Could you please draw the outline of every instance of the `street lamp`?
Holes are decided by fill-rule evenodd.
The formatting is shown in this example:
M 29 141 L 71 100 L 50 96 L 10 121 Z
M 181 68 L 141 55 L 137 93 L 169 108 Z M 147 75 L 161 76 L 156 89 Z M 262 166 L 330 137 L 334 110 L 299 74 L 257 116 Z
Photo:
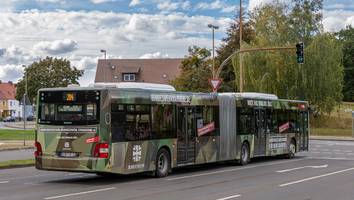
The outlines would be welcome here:
M 25 92 L 23 98 L 23 119 L 24 125 L 23 140 L 23 144 L 25 147 L 25 138 L 26 122 L 26 100 L 28 92 L 28 85 L 27 83 L 28 81 L 26 67 L 25 65 L 22 65 L 23 69 L 24 67 L 25 83 Z
M 213 66 L 212 70 L 213 78 L 215 78 L 215 57 L 214 53 L 215 45 L 214 40 L 215 36 L 214 38 L 215 33 L 214 32 L 220 27 L 210 24 L 208 24 L 208 28 L 211 28 L 212 30 L 212 39 L 213 37 L 212 42 L 212 46 L 213 50 L 212 54 L 213 58 Z
M 106 59 L 106 50 L 102 49 L 99 51 L 102 53 L 104 53 L 104 59 Z

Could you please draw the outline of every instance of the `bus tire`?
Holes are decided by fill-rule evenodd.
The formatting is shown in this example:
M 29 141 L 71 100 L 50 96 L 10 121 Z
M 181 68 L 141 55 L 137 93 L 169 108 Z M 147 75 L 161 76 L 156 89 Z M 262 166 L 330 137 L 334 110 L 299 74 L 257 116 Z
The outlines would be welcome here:
M 242 145 L 241 149 L 240 162 L 241 165 L 247 165 L 249 163 L 250 159 L 250 148 L 248 143 L 246 142 L 245 141 Z
M 165 177 L 168 175 L 170 168 L 170 164 L 171 164 L 170 160 L 170 156 L 168 151 L 164 148 L 163 148 L 158 151 L 156 159 L 156 167 L 155 176 L 159 178 L 161 177 Z
M 287 158 L 291 159 L 295 157 L 296 149 L 296 143 L 294 139 L 292 139 L 289 145 L 289 151 L 287 157 Z

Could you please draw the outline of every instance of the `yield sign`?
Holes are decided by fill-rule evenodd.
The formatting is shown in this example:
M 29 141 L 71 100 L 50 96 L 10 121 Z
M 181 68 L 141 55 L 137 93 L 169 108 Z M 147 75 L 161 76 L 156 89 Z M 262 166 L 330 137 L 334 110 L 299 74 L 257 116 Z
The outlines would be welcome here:
M 217 90 L 219 87 L 222 81 L 220 80 L 222 79 L 218 79 L 214 78 L 213 79 L 209 79 L 209 82 L 212 87 L 213 91 L 213 92 L 217 92 Z

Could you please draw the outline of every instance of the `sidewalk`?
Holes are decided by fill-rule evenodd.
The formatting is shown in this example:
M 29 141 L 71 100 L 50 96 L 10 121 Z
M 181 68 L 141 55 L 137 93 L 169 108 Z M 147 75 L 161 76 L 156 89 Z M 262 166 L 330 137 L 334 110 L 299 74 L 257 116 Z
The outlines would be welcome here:
M 24 122 L 23 121 L 21 122 L 12 122 L 4 123 L 3 127 L 1 128 L 8 129 L 19 129 L 23 130 L 24 126 Z M 35 122 L 33 121 L 29 121 L 27 122 L 26 123 L 26 130 L 33 130 L 35 127 Z
M 354 141 L 354 138 L 352 137 L 335 136 L 310 136 L 310 140 L 325 140 L 340 141 Z

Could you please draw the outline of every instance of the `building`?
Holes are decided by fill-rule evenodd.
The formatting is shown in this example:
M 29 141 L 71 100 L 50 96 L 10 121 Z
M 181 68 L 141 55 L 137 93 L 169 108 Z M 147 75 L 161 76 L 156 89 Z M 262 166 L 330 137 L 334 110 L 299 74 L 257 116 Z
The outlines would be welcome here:
M 182 63 L 181 63 L 183 59 L 179 58 L 169 59 L 99 59 L 96 73 L 95 82 L 145 82 L 152 83 L 169 84 L 171 80 L 177 77 L 180 73 Z
M 11 82 L 4 83 L 0 82 L 0 117 L 3 118 L 9 116 L 20 117 L 21 115 L 21 110 L 22 106 L 20 105 L 19 101 L 16 100 L 16 85 Z

